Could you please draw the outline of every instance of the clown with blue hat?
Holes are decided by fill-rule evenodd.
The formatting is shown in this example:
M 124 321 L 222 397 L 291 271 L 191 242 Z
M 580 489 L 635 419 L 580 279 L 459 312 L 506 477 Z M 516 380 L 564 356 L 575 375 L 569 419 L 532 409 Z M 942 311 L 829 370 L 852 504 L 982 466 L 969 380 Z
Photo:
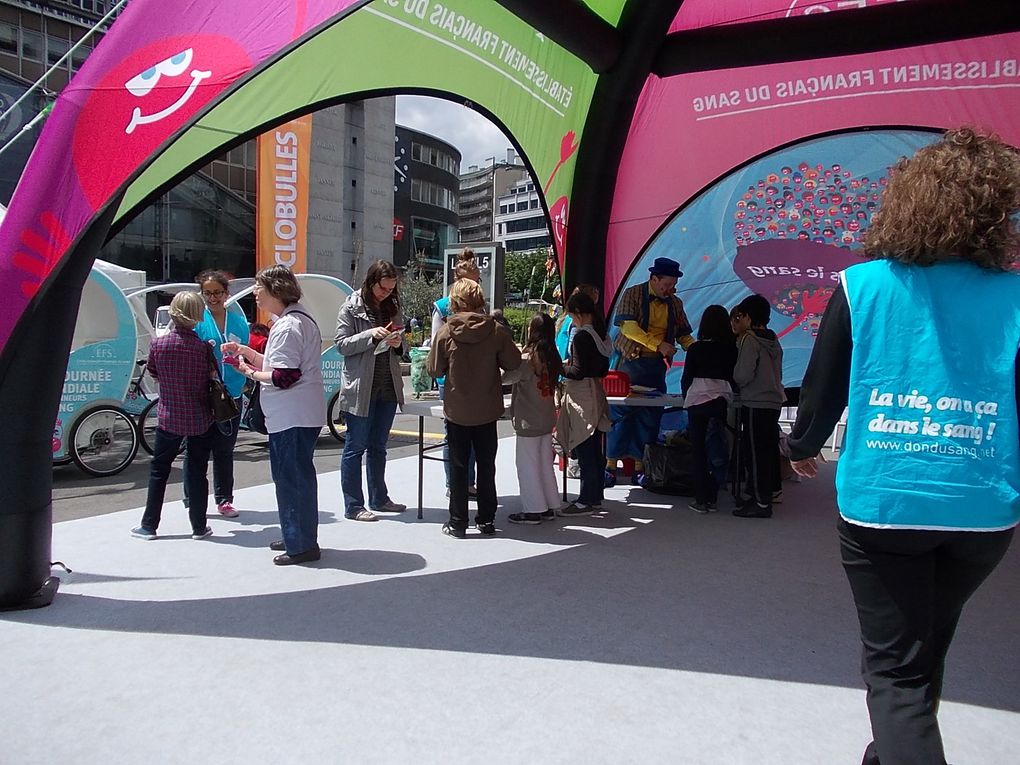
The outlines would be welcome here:
M 686 350 L 695 340 L 681 300 L 675 296 L 677 282 L 683 275 L 678 262 L 666 257 L 658 257 L 649 268 L 649 281 L 628 288 L 621 295 L 614 323 L 620 328 L 615 343 L 621 361 L 618 369 L 628 375 L 632 385 L 639 385 L 662 392 L 666 392 L 666 375 L 678 346 Z M 611 418 L 615 424 L 607 439 L 607 470 L 614 471 L 619 459 L 632 458 L 635 464 L 635 483 L 640 477 L 645 444 L 656 443 L 663 409 L 654 407 L 611 407 Z M 616 479 L 614 474 L 608 477 L 611 483 Z

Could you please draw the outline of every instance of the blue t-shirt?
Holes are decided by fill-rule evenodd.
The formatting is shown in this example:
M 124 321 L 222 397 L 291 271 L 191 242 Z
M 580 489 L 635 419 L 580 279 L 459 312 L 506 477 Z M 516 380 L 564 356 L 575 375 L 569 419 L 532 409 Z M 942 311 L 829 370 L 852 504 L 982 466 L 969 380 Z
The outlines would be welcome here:
M 226 316 L 226 331 L 221 333 L 213 317 L 207 308 L 204 313 L 203 320 L 195 327 L 195 331 L 199 338 L 207 342 L 212 341 L 211 345 L 226 388 L 231 395 L 236 398 L 240 396 L 246 380 L 235 367 L 223 363 L 220 347 L 222 343 L 232 341 L 247 345 L 249 341 L 249 328 L 245 319 L 235 312 L 228 309 Z

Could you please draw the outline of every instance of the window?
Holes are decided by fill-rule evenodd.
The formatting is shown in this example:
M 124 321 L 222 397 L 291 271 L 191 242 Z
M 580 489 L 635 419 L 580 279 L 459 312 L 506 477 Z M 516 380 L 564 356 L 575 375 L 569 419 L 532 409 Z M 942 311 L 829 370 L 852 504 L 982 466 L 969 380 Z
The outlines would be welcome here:
M 62 57 L 66 55 L 70 47 L 69 42 L 65 39 L 61 39 L 47 34 L 46 42 L 47 44 L 47 62 L 51 67 L 56 66 Z M 62 67 L 67 68 L 66 61 Z
M 18 28 L 12 24 L 6 23 L 0 23 L 0 52 L 15 56 L 18 56 Z
M 530 209 L 538 209 L 539 205 L 539 201 L 536 199 L 531 199 L 530 202 Z
M 352 179 L 351 184 L 352 188 L 355 187 L 357 187 L 357 179 Z
M 76 71 L 82 67 L 85 61 L 92 51 L 91 45 L 86 44 L 82 44 L 72 53 L 71 66 L 73 71 Z
M 528 209 L 528 205 L 527 200 L 523 202 L 517 202 L 516 207 L 517 212 L 525 211 Z
M 352 145 L 357 145 L 357 136 L 353 136 L 352 139 Z
M 506 225 L 507 233 L 512 233 L 537 230 L 541 230 L 546 228 L 546 221 L 544 216 L 540 217 L 532 217 L 508 221 Z
M 41 34 L 31 30 L 23 29 L 21 33 L 22 41 L 22 57 L 29 60 L 42 62 L 44 42 Z

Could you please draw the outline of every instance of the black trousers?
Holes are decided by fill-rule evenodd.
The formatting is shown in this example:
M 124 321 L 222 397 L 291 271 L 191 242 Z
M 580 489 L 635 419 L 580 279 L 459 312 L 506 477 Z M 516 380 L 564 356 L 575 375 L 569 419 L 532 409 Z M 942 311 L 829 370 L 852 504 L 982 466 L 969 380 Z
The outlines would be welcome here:
M 449 507 L 451 528 L 466 529 L 468 525 L 468 461 L 473 449 L 476 463 L 477 515 L 476 521 L 479 525 L 494 521 L 497 504 L 495 477 L 495 462 L 498 444 L 496 422 L 473 426 L 463 426 L 447 420 L 447 439 L 450 450 L 449 465 L 449 478 L 450 500 Z
M 871 529 L 840 520 L 838 525 L 842 559 L 857 608 L 863 646 L 862 667 L 874 740 L 865 753 L 864 765 L 945 765 L 945 757 L 937 717 L 946 656 L 964 605 L 1006 554 L 1014 530 L 991 532 L 959 532 Z
M 721 427 L 725 428 L 728 404 L 725 398 L 717 398 L 708 402 L 688 407 L 688 435 L 693 450 L 694 470 L 694 500 L 699 503 L 715 503 L 718 498 L 718 486 L 709 469 L 707 450 L 707 435 L 709 424 L 713 419 L 717 420 Z
M 204 434 L 185 437 L 157 428 L 153 456 L 151 461 L 146 504 L 141 523 L 143 528 L 156 532 L 160 523 L 166 488 L 174 460 L 179 453 L 182 442 L 186 443 L 189 457 L 184 463 L 184 476 L 185 494 L 194 500 L 188 504 L 190 522 L 194 533 L 202 533 L 206 527 L 208 488 L 207 469 L 214 437 L 213 432 L 218 426 L 214 423 Z
M 740 418 L 741 442 L 741 464 L 748 474 L 748 490 L 753 499 L 763 505 L 770 505 L 773 493 L 781 488 L 779 444 L 779 420 L 780 410 L 776 409 L 745 407 L 737 409 Z

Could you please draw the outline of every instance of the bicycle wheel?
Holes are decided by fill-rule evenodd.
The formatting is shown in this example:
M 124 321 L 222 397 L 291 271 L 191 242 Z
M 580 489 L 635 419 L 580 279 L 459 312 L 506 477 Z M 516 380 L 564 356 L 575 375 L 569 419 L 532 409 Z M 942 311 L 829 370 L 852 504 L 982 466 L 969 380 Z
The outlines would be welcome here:
M 87 474 L 98 477 L 115 475 L 124 469 L 134 458 L 138 449 L 138 433 L 135 421 L 124 411 L 116 407 L 104 406 L 87 411 L 75 424 L 70 438 L 71 456 L 76 465 Z
M 137 420 L 139 441 L 142 449 L 150 455 L 154 454 L 155 437 L 155 433 L 157 426 L 157 412 L 158 398 L 152 400 L 142 411 Z
M 346 429 L 345 413 L 339 407 L 339 390 L 331 399 L 327 408 L 327 423 L 330 433 L 337 441 L 344 442 Z

